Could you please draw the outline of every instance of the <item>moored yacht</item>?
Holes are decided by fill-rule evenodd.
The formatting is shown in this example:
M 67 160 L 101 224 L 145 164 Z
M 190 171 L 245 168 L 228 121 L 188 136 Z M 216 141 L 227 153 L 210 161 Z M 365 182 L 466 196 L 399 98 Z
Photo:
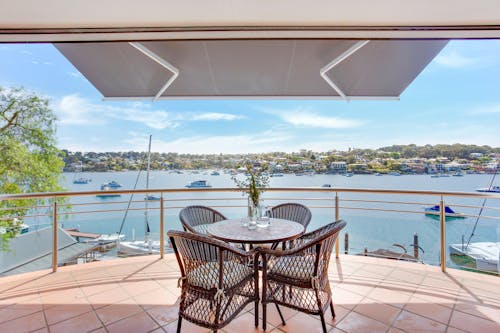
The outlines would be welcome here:
M 487 192 L 500 193 L 500 186 L 491 186 L 488 188 L 482 188 L 476 189 L 476 191 L 481 192 Z
M 113 181 L 108 182 L 101 185 L 101 190 L 104 190 L 104 188 L 114 189 L 122 187 L 122 185 L 117 182 L 113 180 Z
M 121 196 L 121 194 L 113 193 L 105 193 L 114 189 L 108 186 L 103 185 L 101 188 L 102 193 L 101 194 L 97 194 L 96 197 L 101 198 L 119 197 Z
M 211 188 L 212 186 L 205 180 L 196 180 L 198 181 L 194 181 L 187 185 L 185 185 L 185 187 L 192 188 Z
M 462 219 L 466 217 L 466 216 L 461 213 L 456 212 L 448 206 L 445 206 L 445 216 L 446 220 L 451 219 Z M 433 205 L 435 206 L 425 208 L 425 215 L 427 216 L 434 217 L 438 217 L 439 219 L 440 213 L 440 206 L 438 205 Z

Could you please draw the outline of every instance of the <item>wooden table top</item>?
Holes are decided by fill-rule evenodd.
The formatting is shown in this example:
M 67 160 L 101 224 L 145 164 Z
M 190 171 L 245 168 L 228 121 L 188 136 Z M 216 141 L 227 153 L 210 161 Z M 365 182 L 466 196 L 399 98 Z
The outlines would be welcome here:
M 242 226 L 241 219 L 230 219 L 214 223 L 207 226 L 207 233 L 213 237 L 227 242 L 236 243 L 250 243 L 254 244 L 263 243 L 275 243 L 294 239 L 302 235 L 305 231 L 302 225 L 293 221 L 281 219 L 271 218 L 269 226 L 264 228 L 257 226 L 255 229 L 251 230 L 246 226 Z

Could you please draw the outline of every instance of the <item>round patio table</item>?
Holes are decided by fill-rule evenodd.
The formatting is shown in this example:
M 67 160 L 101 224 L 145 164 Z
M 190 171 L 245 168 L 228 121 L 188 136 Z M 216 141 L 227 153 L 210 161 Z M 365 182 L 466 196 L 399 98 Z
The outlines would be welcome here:
M 251 230 L 241 224 L 241 219 L 233 219 L 225 220 L 211 224 L 207 226 L 207 233 L 211 236 L 220 240 L 232 243 L 257 244 L 268 243 L 272 243 L 276 244 L 280 242 L 296 239 L 304 233 L 305 229 L 301 224 L 293 221 L 283 219 L 271 218 L 269 226 L 265 227 L 256 226 L 256 228 Z

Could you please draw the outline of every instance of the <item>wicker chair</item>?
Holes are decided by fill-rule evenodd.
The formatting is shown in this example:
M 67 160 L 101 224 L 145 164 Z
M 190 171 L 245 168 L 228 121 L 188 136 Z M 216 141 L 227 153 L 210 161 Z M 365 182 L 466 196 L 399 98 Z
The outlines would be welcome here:
M 284 326 L 285 322 L 278 305 L 283 305 L 306 313 L 320 316 L 323 331 L 326 332 L 324 314 L 329 304 L 334 318 L 335 316 L 328 277 L 328 269 L 331 252 L 340 230 L 345 226 L 346 222 L 340 220 L 322 227 L 295 240 L 292 248 L 284 250 L 275 250 L 263 248 L 257 248 L 261 256 L 263 265 L 262 282 L 263 328 L 266 329 L 266 303 L 275 303 Z
M 304 227 L 305 231 L 311 220 L 312 216 L 310 209 L 305 206 L 301 204 L 295 203 L 285 203 L 273 207 L 271 210 L 271 217 L 289 220 L 302 224 Z M 268 244 L 264 247 L 266 247 L 274 249 L 279 245 L 277 244 Z M 286 246 L 286 242 L 283 242 L 282 246 L 283 250 Z M 289 241 L 288 243 L 293 245 L 293 241 Z
M 304 226 L 304 229 L 306 229 L 311 220 L 312 215 L 310 210 L 306 206 L 296 203 L 285 203 L 276 206 L 271 209 L 271 213 L 273 218 L 277 218 L 289 220 L 300 223 Z
M 203 327 L 216 331 L 226 325 L 250 302 L 255 302 L 255 326 L 258 327 L 258 303 L 259 299 L 258 280 L 258 268 L 257 257 L 254 252 L 244 252 L 225 243 L 200 234 L 180 231 L 169 231 L 168 235 L 176 255 L 181 274 L 179 285 L 181 289 L 181 297 L 177 333 L 181 330 L 182 318 Z
M 189 206 L 182 209 L 179 214 L 179 217 L 185 231 L 189 231 L 194 233 L 207 234 L 206 225 L 228 219 L 224 215 L 217 211 L 211 208 L 204 206 Z

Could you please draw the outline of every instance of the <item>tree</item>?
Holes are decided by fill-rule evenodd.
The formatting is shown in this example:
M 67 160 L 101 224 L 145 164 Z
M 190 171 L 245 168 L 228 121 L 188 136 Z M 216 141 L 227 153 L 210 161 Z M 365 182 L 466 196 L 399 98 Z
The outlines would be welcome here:
M 0 193 L 7 194 L 60 191 L 64 189 L 58 184 L 64 164 L 60 152 L 55 145 L 55 124 L 56 118 L 49 106 L 48 100 L 22 88 L 13 88 L 5 89 L 0 86 Z M 0 220 L 1 248 L 6 249 L 8 245 L 8 240 L 18 233 L 23 217 L 29 209 L 23 207 L 31 206 L 36 204 L 36 200 L 5 200 L 0 202 Z

